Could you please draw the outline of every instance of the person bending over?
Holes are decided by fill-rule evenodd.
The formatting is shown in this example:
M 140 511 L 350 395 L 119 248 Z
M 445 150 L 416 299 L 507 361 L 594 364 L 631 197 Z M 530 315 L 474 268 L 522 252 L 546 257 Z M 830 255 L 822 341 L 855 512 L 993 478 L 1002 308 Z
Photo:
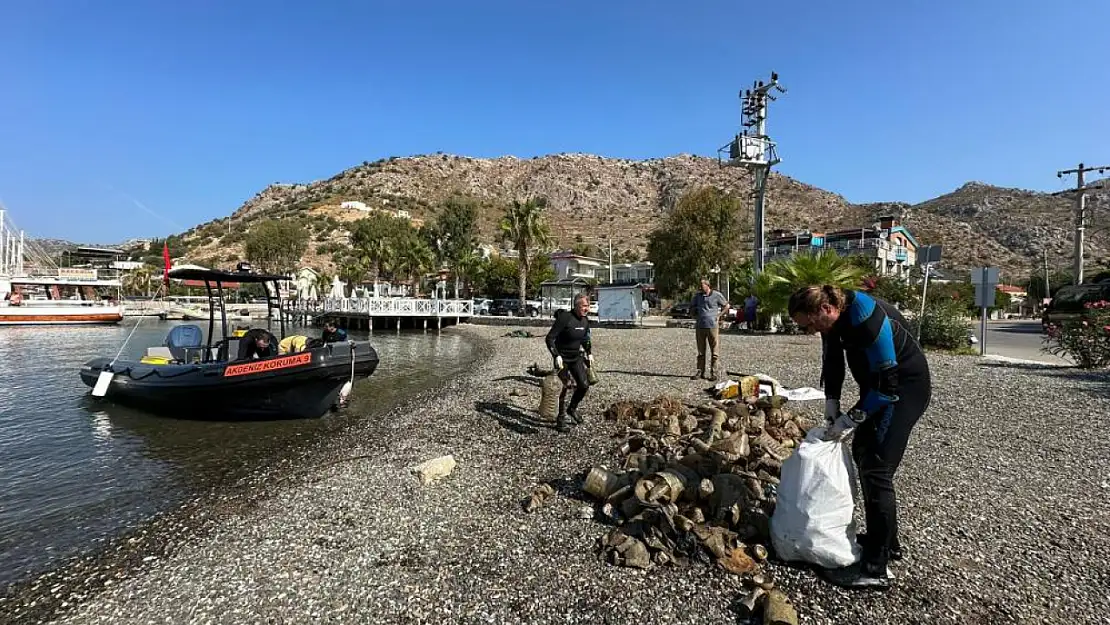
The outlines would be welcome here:
M 247 360 L 259 358 L 268 358 L 277 355 L 277 347 L 275 338 L 271 333 L 264 329 L 260 328 L 254 328 L 247 331 L 239 340 L 238 356 L 236 360 Z
M 912 429 L 927 409 L 931 399 L 931 379 L 927 360 L 903 316 L 895 307 L 864 292 L 824 285 L 804 287 L 792 294 L 787 310 L 794 322 L 808 331 L 821 333 L 824 344 L 822 368 L 826 398 L 826 440 L 842 440 L 854 430 L 853 457 L 859 469 L 867 531 L 858 537 L 863 550 L 861 562 L 851 566 L 822 572 L 831 583 L 850 588 L 889 588 L 894 580 L 887 563 L 902 556 L 898 535 L 896 501 L 893 478 L 905 452 Z M 846 412 L 841 411 L 840 400 L 845 374 L 845 361 L 860 389 L 860 399 Z

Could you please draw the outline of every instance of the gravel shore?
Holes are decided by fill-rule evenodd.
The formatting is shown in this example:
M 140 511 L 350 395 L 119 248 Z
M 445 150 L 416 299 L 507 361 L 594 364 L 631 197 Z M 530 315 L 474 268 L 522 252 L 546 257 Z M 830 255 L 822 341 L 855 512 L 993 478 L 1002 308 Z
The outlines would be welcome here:
M 657 568 L 647 572 L 604 565 L 593 553 L 594 542 L 608 527 L 579 513 L 589 503 L 579 491 L 581 476 L 592 464 L 613 464 L 612 425 L 602 421 L 601 410 L 617 399 L 668 394 L 700 400 L 708 383 L 689 379 L 695 359 L 693 331 L 681 329 L 595 330 L 595 352 L 602 378 L 583 404 L 586 423 L 563 435 L 538 418 L 539 381 L 523 374 L 528 363 L 550 364 L 540 338 L 505 338 L 511 328 L 464 326 L 453 330 L 489 341 L 488 357 L 471 371 L 382 420 L 347 433 L 309 469 L 267 486 L 264 499 L 137 570 L 62 614 L 61 623 L 399 623 L 418 622 L 736 623 L 740 583 L 721 569 L 702 566 Z M 889 593 L 853 593 L 828 586 L 807 569 L 773 566 L 778 585 L 793 599 L 803 623 L 1110 623 L 1110 376 L 1067 369 L 987 362 L 977 358 L 930 354 L 935 386 L 933 404 L 917 427 L 897 480 L 905 559 L 893 565 L 899 584 Z M 772 375 L 787 386 L 817 386 L 819 343 L 812 337 L 750 337 L 724 334 L 721 345 L 729 370 Z M 459 466 L 441 483 L 421 487 L 407 471 L 412 464 L 451 453 Z M 520 503 L 537 483 L 553 481 L 560 494 L 533 514 L 524 513 Z M 817 414 L 822 402 L 804 402 L 790 409 Z M 856 391 L 848 381 L 845 399 Z

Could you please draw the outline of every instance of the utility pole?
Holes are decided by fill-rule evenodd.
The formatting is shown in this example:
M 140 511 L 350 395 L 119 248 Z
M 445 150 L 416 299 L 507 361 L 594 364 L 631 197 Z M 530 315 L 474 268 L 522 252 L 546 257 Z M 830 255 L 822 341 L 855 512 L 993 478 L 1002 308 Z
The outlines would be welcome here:
M 771 167 L 779 163 L 775 144 L 766 133 L 768 102 L 777 100 L 770 92 L 776 90 L 781 93 L 787 92 L 779 83 L 777 74 L 773 71 L 769 82 L 755 81 L 752 87 L 740 95 L 742 102 L 742 132 L 734 137 L 732 141 L 718 150 L 718 157 L 727 148 L 729 165 L 744 167 L 753 173 L 755 206 L 754 211 L 754 272 L 763 272 L 765 252 L 765 203 L 766 187 Z
M 1088 189 L 1085 185 L 1085 173 L 1096 170 L 1100 174 L 1104 174 L 1106 169 L 1110 168 L 1110 165 L 1091 167 L 1085 167 L 1082 162 L 1076 169 L 1057 171 L 1057 177 L 1061 178 L 1066 174 L 1076 173 L 1077 177 L 1077 207 L 1075 223 L 1074 252 L 1074 280 L 1076 285 L 1083 283 L 1084 259 L 1084 243 L 1086 220 L 1086 193 Z M 1091 188 L 1101 188 L 1101 186 Z
M 1044 256 L 1044 288 L 1045 290 L 1043 299 L 1047 299 L 1051 297 L 1051 294 L 1049 278 L 1049 271 L 1047 251 L 1047 247 L 1043 250 Z
M 609 284 L 613 284 L 613 258 L 612 237 L 610 236 L 608 241 L 609 247 L 608 255 L 609 275 Z

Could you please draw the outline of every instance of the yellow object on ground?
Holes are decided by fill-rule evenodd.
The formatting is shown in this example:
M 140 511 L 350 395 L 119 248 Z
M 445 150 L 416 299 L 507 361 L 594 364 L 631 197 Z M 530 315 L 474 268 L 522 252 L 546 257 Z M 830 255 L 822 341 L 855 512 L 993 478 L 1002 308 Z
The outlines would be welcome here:
M 726 385 L 717 392 L 717 399 L 733 399 L 738 397 L 740 388 L 740 385 L 733 381 L 729 381 L 733 383 Z

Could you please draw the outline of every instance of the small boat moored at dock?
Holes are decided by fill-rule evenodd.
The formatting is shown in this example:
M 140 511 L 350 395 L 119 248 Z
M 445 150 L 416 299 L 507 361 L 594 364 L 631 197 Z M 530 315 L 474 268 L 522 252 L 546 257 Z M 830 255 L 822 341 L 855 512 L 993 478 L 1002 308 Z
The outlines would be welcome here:
M 169 279 L 203 280 L 210 297 L 208 340 L 203 341 L 204 334 L 197 325 L 182 325 L 172 329 L 161 346 L 148 347 L 140 361 L 103 357 L 86 362 L 79 371 L 83 382 L 93 389 L 91 395 L 168 415 L 191 418 L 240 419 L 316 418 L 343 404 L 354 380 L 371 376 L 380 361 L 369 341 L 322 342 L 308 339 L 301 350 L 278 354 L 278 342 L 286 338 L 284 321 L 279 313 L 278 282 L 290 279 L 283 276 L 256 274 L 244 269 L 234 272 L 192 268 L 171 269 Z M 268 307 L 280 321 L 280 336 L 273 336 L 268 329 L 252 329 L 245 337 L 228 330 L 228 319 L 223 304 L 223 285 L 230 283 L 260 283 L 266 288 Z M 256 335 L 269 339 L 270 350 L 262 357 L 244 356 L 250 352 L 242 342 L 253 341 Z M 213 342 L 216 310 L 220 310 L 222 338 Z

